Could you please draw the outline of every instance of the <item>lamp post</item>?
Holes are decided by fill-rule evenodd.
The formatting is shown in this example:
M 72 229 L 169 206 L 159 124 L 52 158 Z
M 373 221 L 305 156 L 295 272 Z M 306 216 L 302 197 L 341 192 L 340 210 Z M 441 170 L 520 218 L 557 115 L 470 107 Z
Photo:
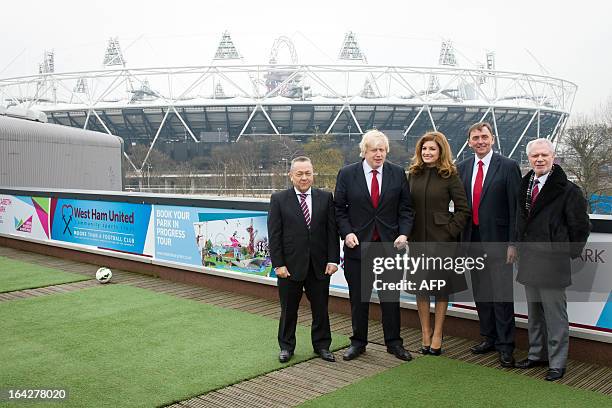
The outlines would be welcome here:
M 149 190 L 150 192 L 150 175 L 152 166 L 148 163 L 147 164 L 147 187 Z
M 348 140 L 350 144 L 351 141 L 351 125 L 347 125 L 348 131 Z
M 221 127 L 219 127 L 217 128 L 218 132 L 218 141 L 220 144 L 221 138 Z
M 227 171 L 226 167 L 227 167 L 225 162 L 223 163 L 224 169 L 224 195 L 228 194 L 227 193 Z

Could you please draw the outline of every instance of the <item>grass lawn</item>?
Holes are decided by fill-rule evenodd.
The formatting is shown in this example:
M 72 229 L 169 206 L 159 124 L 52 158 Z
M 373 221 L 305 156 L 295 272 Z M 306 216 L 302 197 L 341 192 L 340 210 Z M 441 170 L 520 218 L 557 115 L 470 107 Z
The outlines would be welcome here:
M 98 407 L 148 407 L 169 404 L 284 367 L 278 361 L 277 320 L 233 310 L 221 308 L 129 286 L 113 284 L 67 293 L 0 303 L 1 328 L 0 333 L 0 388 L 68 388 L 69 400 L 51 406 Z M 298 326 L 298 347 L 292 363 L 306 360 L 314 356 L 310 342 L 310 328 Z M 333 346 L 338 349 L 348 344 L 348 338 L 334 335 Z
M 58 284 L 81 281 L 91 279 L 90 277 L 66 272 L 59 270 L 4 257 L 0 257 L 0 293 L 19 290 L 36 288 Z
M 441 357 L 425 356 L 414 361 L 404 364 L 303 404 L 302 406 L 311 408 L 318 407 L 445 407 L 514 407 L 596 407 L 612 406 L 612 398 L 594 392 L 576 389 L 561 384 L 551 383 L 521 375 Z

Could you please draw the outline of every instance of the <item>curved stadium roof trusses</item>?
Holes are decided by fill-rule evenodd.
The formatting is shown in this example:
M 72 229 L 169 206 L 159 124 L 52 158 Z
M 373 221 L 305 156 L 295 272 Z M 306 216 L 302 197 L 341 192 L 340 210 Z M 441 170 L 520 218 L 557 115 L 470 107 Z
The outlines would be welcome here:
M 151 149 L 160 138 L 170 141 L 188 138 L 194 143 L 231 139 L 239 141 L 246 134 L 271 135 L 280 134 L 307 135 L 316 133 L 359 134 L 374 127 L 394 133 L 393 138 L 407 140 L 420 135 L 424 130 L 435 129 L 446 132 L 458 157 L 466 150 L 464 133 L 470 123 L 487 119 L 495 125 L 500 141 L 499 146 L 505 155 L 514 156 L 527 139 L 540 136 L 554 138 L 563 127 L 571 109 L 577 87 L 574 83 L 554 77 L 524 73 L 445 66 L 437 67 L 347 65 L 245 65 L 241 64 L 160 68 L 109 68 L 95 71 L 44 73 L 38 75 L 0 79 L 0 104 L 42 110 L 48 114 L 50 122 L 103 131 L 121 136 L 129 141 L 148 144 Z M 134 168 L 142 168 L 145 163 L 136 163 Z

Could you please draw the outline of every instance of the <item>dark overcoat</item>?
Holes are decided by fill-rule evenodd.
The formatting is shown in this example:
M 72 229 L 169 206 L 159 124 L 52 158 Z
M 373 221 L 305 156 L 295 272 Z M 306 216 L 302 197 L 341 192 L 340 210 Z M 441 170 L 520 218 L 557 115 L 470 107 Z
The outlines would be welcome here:
M 543 288 L 563 288 L 571 285 L 571 259 L 577 258 L 581 254 L 589 235 L 591 226 L 587 211 L 587 203 L 580 188 L 570 181 L 561 167 L 555 164 L 531 209 L 529 203 L 531 199 L 531 186 L 534 175 L 532 170 L 523 177 L 519 194 L 517 217 L 517 241 L 519 245 L 519 257 L 517 281 L 525 285 Z

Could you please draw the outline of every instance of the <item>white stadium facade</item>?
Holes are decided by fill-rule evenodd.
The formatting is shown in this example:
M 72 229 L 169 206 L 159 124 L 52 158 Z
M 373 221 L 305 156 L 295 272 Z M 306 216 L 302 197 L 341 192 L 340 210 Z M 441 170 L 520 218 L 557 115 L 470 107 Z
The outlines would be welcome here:
M 126 65 L 117 39 L 109 39 L 102 69 L 77 72 L 55 72 L 54 53 L 46 51 L 37 75 L 0 79 L 0 107 L 33 109 L 45 112 L 50 123 L 106 132 L 123 137 L 126 147 L 142 144 L 151 149 L 165 145 L 182 152 L 185 159 L 202 152 L 212 144 L 286 135 L 302 141 L 316 134 L 333 134 L 338 141 L 355 140 L 368 129 L 376 128 L 388 134 L 390 138 L 414 146 L 416 139 L 429 129 L 446 133 L 455 154 L 459 158 L 466 154 L 466 131 L 473 122 L 489 121 L 498 136 L 497 149 L 505 155 L 523 162 L 525 144 L 535 137 L 545 137 L 555 140 L 561 133 L 569 116 L 577 87 L 569 81 L 544 75 L 496 70 L 494 53 L 488 53 L 483 64 L 468 68 L 458 66 L 451 41 L 442 42 L 438 64 L 431 67 L 371 65 L 361 51 L 353 33 L 347 33 L 336 64 L 312 65 L 297 62 L 296 52 L 290 39 L 282 36 L 275 41 L 268 65 L 246 65 L 227 32 L 223 34 L 211 65 L 201 66 L 131 68 Z M 277 63 L 278 50 L 290 54 L 290 63 Z M 131 163 L 135 169 L 143 169 L 147 159 L 141 163 Z

